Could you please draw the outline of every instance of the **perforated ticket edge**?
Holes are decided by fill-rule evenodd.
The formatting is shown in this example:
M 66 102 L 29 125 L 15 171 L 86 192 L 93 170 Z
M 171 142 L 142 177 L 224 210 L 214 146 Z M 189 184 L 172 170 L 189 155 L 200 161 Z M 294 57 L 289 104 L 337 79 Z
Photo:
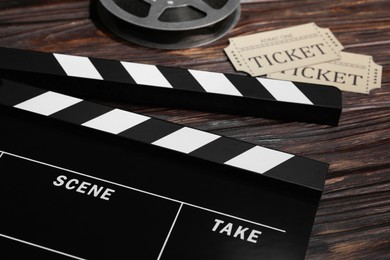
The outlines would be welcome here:
M 291 70 L 269 74 L 266 75 L 269 78 L 285 80 L 292 80 L 302 82 L 318 84 L 332 85 L 343 91 L 366 94 L 369 94 L 371 90 L 376 89 L 381 87 L 382 70 L 382 66 L 375 63 L 372 56 L 347 52 L 340 52 L 341 58 L 340 60 L 333 61 L 326 63 L 318 64 L 310 66 L 295 68 Z M 330 76 L 326 77 L 320 75 L 328 72 L 326 71 L 331 71 Z M 326 80 L 330 78 L 334 80 Z
M 243 36 L 235 37 L 229 39 L 229 45 L 224 50 L 226 54 L 236 70 L 245 72 L 252 76 L 261 76 L 272 73 L 305 66 L 327 62 L 340 59 L 340 51 L 344 48 L 342 45 L 328 28 L 320 28 L 314 22 L 301 25 Z M 294 49 L 299 49 L 301 56 L 293 55 L 287 55 L 287 52 L 296 54 Z M 299 56 L 303 59 L 292 60 Z

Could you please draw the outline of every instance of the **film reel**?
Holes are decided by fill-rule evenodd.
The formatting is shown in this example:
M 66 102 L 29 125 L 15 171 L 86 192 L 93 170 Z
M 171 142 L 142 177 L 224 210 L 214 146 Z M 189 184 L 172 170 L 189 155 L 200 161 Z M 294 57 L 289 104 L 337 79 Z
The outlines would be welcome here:
M 240 12 L 240 0 L 98 0 L 98 13 L 101 20 L 108 29 L 119 36 L 129 41 L 140 45 L 154 48 L 169 49 L 181 49 L 199 46 L 212 42 L 222 37 L 230 31 L 239 20 Z

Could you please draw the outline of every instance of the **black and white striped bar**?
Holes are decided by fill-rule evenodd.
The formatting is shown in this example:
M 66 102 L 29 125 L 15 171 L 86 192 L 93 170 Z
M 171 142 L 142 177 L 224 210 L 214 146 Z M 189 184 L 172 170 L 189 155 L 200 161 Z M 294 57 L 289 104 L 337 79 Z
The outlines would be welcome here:
M 78 85 L 77 87 L 92 95 L 102 95 L 120 99 L 153 104 L 175 106 L 239 114 L 259 116 L 290 121 L 300 121 L 333 125 L 337 125 L 340 117 L 342 107 L 341 100 L 341 92 L 336 88 L 327 86 L 237 75 L 177 68 L 111 60 L 91 58 L 54 53 L 48 53 L 6 48 L 0 48 L 0 72 L 2 76 L 13 79 L 36 80 L 41 80 L 41 87 L 51 88 L 53 84 L 47 83 L 47 75 L 58 77 L 55 85 L 64 85 L 63 89 L 68 89 L 72 85 Z
M 158 146 L 167 149 L 217 163 L 227 165 L 273 178 L 317 190 L 322 192 L 328 167 L 327 164 L 252 144 L 228 138 L 215 134 L 153 118 L 143 115 L 105 106 L 55 92 L 29 86 L 13 81 L 3 80 L 0 89 L 0 104 L 10 107 L 19 109 L 63 121 L 116 135 L 150 145 Z

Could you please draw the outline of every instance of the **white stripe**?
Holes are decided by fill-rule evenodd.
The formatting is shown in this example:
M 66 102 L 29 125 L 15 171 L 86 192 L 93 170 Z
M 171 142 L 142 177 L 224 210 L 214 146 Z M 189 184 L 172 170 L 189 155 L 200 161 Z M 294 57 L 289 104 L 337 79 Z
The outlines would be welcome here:
M 182 208 L 183 204 L 184 203 L 180 204 L 180 206 L 176 215 L 169 231 L 162 248 L 160 251 L 159 255 L 157 259 L 157 260 L 161 260 L 160 259 L 165 248 L 170 236 L 175 225 L 181 210 Z
M 75 259 L 82 260 L 84 260 L 84 258 L 82 258 L 69 254 L 56 250 L 46 247 L 33 243 L 23 240 L 17 238 L 2 234 L 0 234 L 0 236 L 11 240 L 19 242 L 25 244 L 35 247 L 45 250 L 62 255 Z
M 138 84 L 143 85 L 154 86 L 159 87 L 172 88 L 172 86 L 158 69 L 157 67 L 153 65 L 143 64 L 128 62 L 121 62 L 121 63 L 130 75 L 135 81 Z
M 219 138 L 220 136 L 206 132 L 186 127 L 180 129 L 154 142 L 153 144 L 159 146 L 178 151 L 185 153 L 189 153 L 215 140 Z
M 230 95 L 237 96 L 242 96 L 242 95 L 232 83 L 228 80 L 224 74 L 220 73 L 203 71 L 193 70 L 188 70 L 192 75 L 199 83 L 205 90 L 207 92 L 213 93 Z
M 225 164 L 248 170 L 262 174 L 282 163 L 287 160 L 293 157 L 294 155 L 262 147 L 256 146 L 251 149 L 229 160 Z
M 306 104 L 313 105 L 313 103 L 295 86 L 292 82 L 288 81 L 277 80 L 262 78 L 257 78 L 257 79 L 271 94 L 276 100 L 281 101 L 296 103 Z
M 151 118 L 145 116 L 133 113 L 118 109 L 114 109 L 102 115 L 84 123 L 81 125 L 114 134 L 117 134 L 126 130 L 147 120 Z
M 25 101 L 14 106 L 14 107 L 32 112 L 47 116 L 64 109 L 77 103 L 83 100 L 69 96 L 54 92 L 49 91 L 40 95 Z
M 59 54 L 53 53 L 54 56 L 60 64 L 68 76 L 80 77 L 85 78 L 104 80 L 100 74 L 90 60 L 86 57 L 75 56 L 71 55 Z

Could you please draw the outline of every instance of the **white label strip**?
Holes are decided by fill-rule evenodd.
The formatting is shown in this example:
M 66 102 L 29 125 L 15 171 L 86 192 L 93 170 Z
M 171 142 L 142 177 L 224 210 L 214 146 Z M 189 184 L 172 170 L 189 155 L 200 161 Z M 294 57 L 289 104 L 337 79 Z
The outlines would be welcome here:
M 287 160 L 293 157 L 294 155 L 258 146 L 256 146 L 251 149 L 229 160 L 225 164 L 245 169 L 256 172 L 262 174 L 275 167 Z
M 137 84 L 153 86 L 159 87 L 172 88 L 172 86 L 157 68 L 157 67 L 153 65 L 143 64 L 128 62 L 121 62 L 121 63 L 130 75 L 135 81 Z
M 200 84 L 207 92 L 221 94 L 237 96 L 242 96 L 242 95 L 232 83 L 228 80 L 224 74 L 220 73 L 203 71 L 193 70 L 188 70 L 192 75 Z
M 59 54 L 53 53 L 54 56 L 60 64 L 68 76 L 70 76 L 86 78 L 94 79 L 103 80 L 102 76 L 100 74 L 92 63 L 87 57 L 83 57 L 70 55 Z
M 32 112 L 47 116 L 64 109 L 77 103 L 83 101 L 80 99 L 61 94 L 54 92 L 49 91 L 40 95 L 16 105 L 14 107 Z
M 257 78 L 258 81 L 270 92 L 273 97 L 279 101 L 281 101 L 297 103 L 313 105 L 313 103 L 290 81 L 275 80 L 263 78 Z
M 126 130 L 147 120 L 151 118 L 133 113 L 118 109 L 114 109 L 102 115 L 84 123 L 81 125 L 85 126 L 103 131 L 114 134 L 117 134 Z
M 25 244 L 31 246 L 35 247 L 48 251 L 55 253 L 71 258 L 79 260 L 87 260 L 84 258 L 79 257 L 69 254 L 56 250 L 46 247 L 33 243 L 23 240 L 13 237 L 4 234 L 0 234 L 0 237 L 4 237 L 4 238 L 8 239 Z M 8 257 L 10 257 L 9 255 Z
M 175 225 L 179 215 L 183 206 L 183 203 L 181 203 L 176 215 L 170 229 L 166 238 L 162 247 L 162 249 L 161 249 L 158 257 L 157 260 L 160 260 L 163 252 L 169 239 L 173 229 Z
M 219 138 L 220 136 L 206 132 L 186 127 L 180 129 L 154 142 L 153 144 L 159 146 L 167 148 L 172 150 L 179 151 L 185 153 L 189 153 L 215 140 Z

